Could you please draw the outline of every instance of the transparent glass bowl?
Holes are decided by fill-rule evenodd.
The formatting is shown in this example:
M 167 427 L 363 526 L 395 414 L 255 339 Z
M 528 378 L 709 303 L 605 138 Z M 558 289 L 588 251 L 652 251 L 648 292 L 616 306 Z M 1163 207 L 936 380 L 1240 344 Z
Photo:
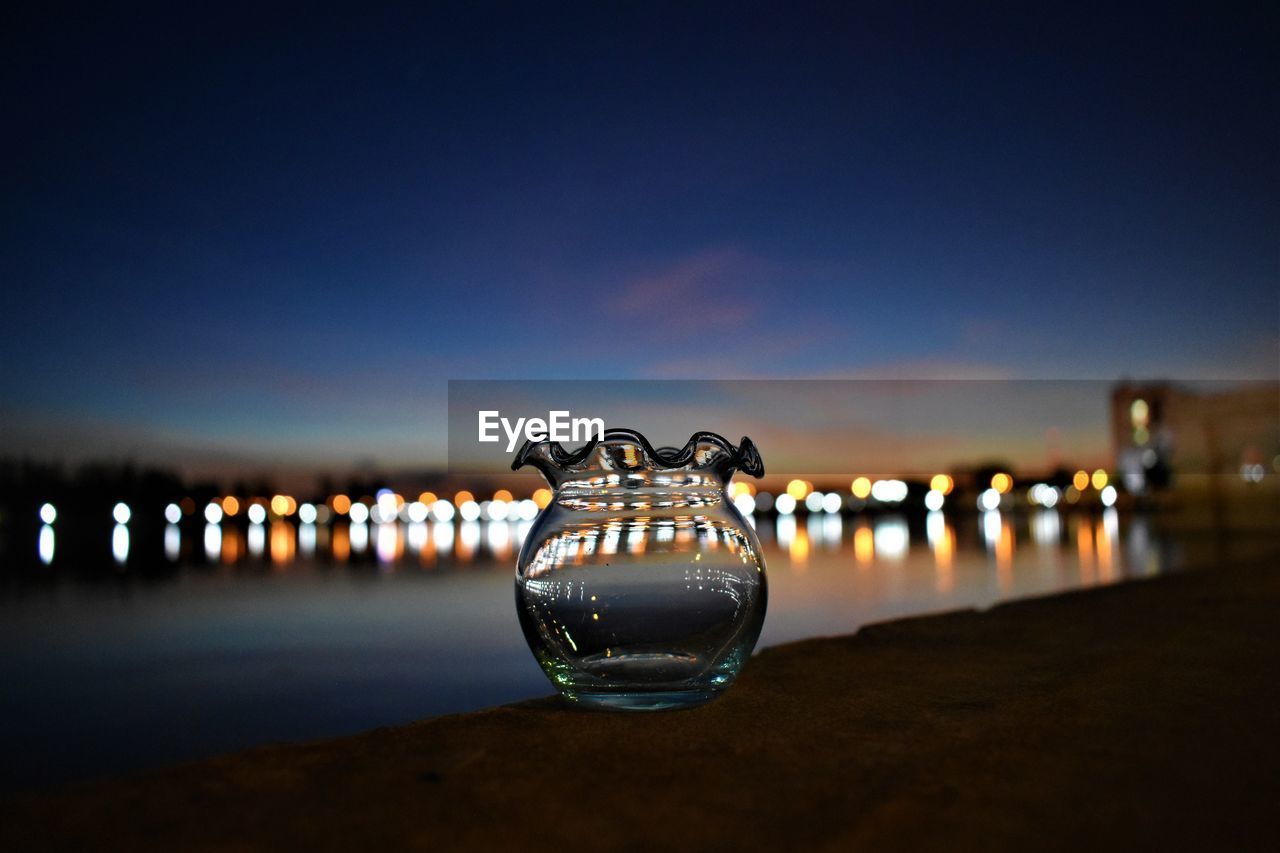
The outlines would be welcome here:
M 536 659 L 565 698 L 588 705 L 625 709 L 663 709 L 695 705 L 714 698 L 732 683 L 755 645 L 764 620 L 767 595 L 765 562 L 753 529 L 726 495 L 727 484 L 736 470 L 759 477 L 764 469 L 754 445 L 746 438 L 736 447 L 718 435 L 698 432 L 682 449 L 654 449 L 642 435 L 630 430 L 608 430 L 601 439 L 570 453 L 554 442 L 525 443 L 512 466 L 535 465 L 554 487 L 554 498 L 539 515 L 522 546 L 516 573 L 515 596 L 521 626 Z

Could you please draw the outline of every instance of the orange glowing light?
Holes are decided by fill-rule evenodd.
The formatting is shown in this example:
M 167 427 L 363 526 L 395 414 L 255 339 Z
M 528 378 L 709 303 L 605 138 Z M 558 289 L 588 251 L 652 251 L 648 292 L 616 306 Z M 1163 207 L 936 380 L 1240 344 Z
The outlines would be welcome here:
M 503 489 L 499 489 L 494 494 L 493 501 L 501 501 L 509 503 L 513 500 L 513 495 L 509 490 Z
M 462 490 L 455 495 L 454 502 L 455 506 L 460 506 L 464 503 L 469 502 L 474 502 L 474 496 L 470 491 Z
M 332 497 L 331 501 L 331 505 L 334 511 L 340 515 L 344 515 L 350 510 L 351 504 L 350 498 L 344 494 L 337 494 Z
M 860 499 L 865 499 L 870 495 L 872 488 L 872 483 L 870 479 L 866 477 L 858 477 L 852 481 L 851 487 L 851 491 L 854 496 Z
M 1093 472 L 1091 479 L 1091 483 L 1094 489 L 1100 491 L 1105 488 L 1108 482 L 1108 476 L 1105 470 L 1098 469 Z
M 1006 519 L 1001 527 L 1000 535 L 996 547 L 997 575 L 997 585 L 1001 590 L 1007 592 L 1012 586 L 1012 574 L 1013 556 L 1015 545 L 1014 532 L 1011 524 Z
M 786 491 L 792 497 L 798 501 L 803 500 L 809 492 L 810 488 L 806 482 L 798 479 L 794 479 L 788 483 Z
M 953 563 L 956 544 L 955 530 L 947 524 L 938 538 L 934 550 L 935 562 L 937 570 L 936 587 L 939 593 L 950 593 L 954 587 L 954 580 Z
M 999 494 L 1007 494 L 1013 487 L 1013 479 L 1009 474 L 1002 472 L 994 474 L 991 480 L 991 487 L 996 490 Z
M 296 545 L 293 528 L 289 523 L 284 521 L 273 523 L 270 530 L 270 554 L 272 562 L 278 564 L 284 564 L 292 561 L 295 553 Z
M 1096 553 L 1097 559 L 1099 580 L 1103 583 L 1113 581 L 1113 558 L 1111 538 L 1103 520 L 1098 520 L 1095 530 Z
M 1131 423 L 1135 429 L 1148 427 L 1150 414 L 1150 408 L 1148 404 L 1145 400 L 1139 398 L 1134 400 L 1131 404 L 1130 409 Z
M 418 497 L 419 502 L 429 507 L 437 501 L 438 497 L 434 492 L 428 491 L 423 491 Z
M 930 482 L 930 488 L 935 491 L 939 492 L 945 496 L 950 494 L 954 487 L 954 481 L 950 476 L 943 474 L 938 474 L 933 477 Z
M 544 508 L 551 502 L 553 495 L 550 489 L 544 488 L 539 488 L 533 492 L 532 499 L 540 510 Z
M 233 564 L 238 561 L 242 549 L 241 545 L 242 539 L 240 531 L 232 526 L 227 526 L 223 530 L 221 549 L 221 556 L 224 564 Z
M 792 567 L 800 572 L 807 569 L 810 550 L 810 541 L 806 527 L 799 527 L 789 547 L 789 555 Z
M 240 504 L 237 498 L 233 496 L 226 496 L 221 503 L 224 514 L 229 517 L 235 516 L 238 512 L 240 508 Z
M 1073 477 L 1073 485 L 1077 492 L 1082 492 L 1089 487 L 1090 477 L 1089 473 L 1083 470 L 1078 470 Z
M 344 525 L 340 525 L 333 528 L 331 552 L 335 560 L 339 562 L 346 562 L 350 555 L 350 550 L 349 529 Z M 349 510 L 349 499 L 347 503 Z
M 874 558 L 874 535 L 871 527 L 861 526 L 856 529 L 854 536 L 854 549 L 856 562 L 863 566 L 870 565 Z
M 271 511 L 279 516 L 284 516 L 288 514 L 290 501 L 288 497 L 279 494 L 272 497 L 270 504 Z

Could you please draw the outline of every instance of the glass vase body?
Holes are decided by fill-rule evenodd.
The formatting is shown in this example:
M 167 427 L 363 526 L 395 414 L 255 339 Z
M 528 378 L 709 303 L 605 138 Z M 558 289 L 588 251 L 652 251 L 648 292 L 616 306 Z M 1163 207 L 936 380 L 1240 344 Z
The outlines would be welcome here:
M 654 449 L 644 437 L 630 430 L 612 430 L 573 453 L 552 442 L 525 443 L 512 466 L 535 465 L 549 481 L 554 496 L 535 520 L 520 552 L 515 579 L 515 599 L 522 629 L 536 659 L 557 689 L 570 701 L 606 708 L 646 710 L 686 707 L 712 700 L 733 682 L 758 640 L 767 604 L 765 562 L 753 528 L 728 497 L 727 488 L 735 470 L 761 477 L 764 469 L 754 445 L 746 438 L 736 447 L 715 433 L 696 433 L 683 448 Z

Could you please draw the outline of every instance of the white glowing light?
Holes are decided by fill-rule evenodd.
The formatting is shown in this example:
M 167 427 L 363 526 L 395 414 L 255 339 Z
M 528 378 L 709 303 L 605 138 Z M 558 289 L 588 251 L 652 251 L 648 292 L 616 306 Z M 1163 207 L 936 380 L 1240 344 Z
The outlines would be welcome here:
M 211 522 L 206 525 L 204 532 L 204 546 L 207 560 L 211 562 L 216 562 L 220 557 L 221 552 L 222 536 L 220 529 L 215 522 Z
M 733 501 L 735 507 L 742 515 L 750 515 L 754 513 L 756 508 L 756 504 L 754 496 L 744 492 L 736 496 Z
M 266 509 L 260 504 L 252 504 L 247 511 L 247 516 L 250 522 L 255 525 L 262 525 L 266 518 Z
M 507 501 L 496 499 L 489 502 L 486 513 L 488 520 L 493 521 L 502 521 L 506 519 L 509 513 L 509 507 Z
M 1044 483 L 1036 483 L 1028 491 L 1028 502 L 1033 505 L 1039 505 L 1048 508 L 1054 507 L 1058 502 L 1060 498 L 1060 494 L 1056 488 Z
M 461 503 L 458 507 L 458 513 L 463 521 L 475 521 L 480 517 L 481 511 L 479 504 L 472 500 L 468 500 Z
M 216 525 L 223 519 L 223 511 L 220 505 L 216 502 L 212 502 L 205 507 L 204 516 L 209 525 Z M 210 534 L 206 530 L 206 538 Z
M 368 521 L 370 514 L 369 507 L 363 503 L 357 502 L 352 504 L 349 510 L 349 518 L 355 524 L 361 525 Z
M 112 544 L 112 554 L 116 562 L 123 565 L 127 561 L 130 545 L 130 537 L 128 529 L 124 523 L 117 523 L 113 529 Z
M 128 505 L 122 502 L 118 502 L 114 507 L 112 513 L 113 517 L 117 524 L 124 525 L 128 523 L 131 517 L 131 511 Z M 125 549 L 127 553 L 127 542 Z
M 166 520 L 169 524 L 178 524 L 182 517 L 182 510 L 177 504 L 171 503 L 165 507 L 164 513 Z
M 931 512 L 935 512 L 939 510 L 943 507 L 945 500 L 944 494 L 936 489 L 931 489 L 926 495 L 924 501 L 926 508 Z
M 398 533 L 396 525 L 387 523 L 378 525 L 376 529 L 375 550 L 378 561 L 382 563 L 392 563 L 396 556 L 398 540 Z
M 873 483 L 871 489 L 871 498 L 883 503 L 899 503 L 907 497 L 908 488 L 905 482 L 898 480 L 881 480 Z
M 1104 507 L 1110 507 L 1115 504 L 1117 497 L 1117 492 L 1114 486 L 1108 485 L 1101 490 L 1100 499 Z
M 311 523 L 303 523 L 298 531 L 299 551 L 305 555 L 311 555 L 315 552 L 317 536 L 315 524 Z
M 788 516 L 792 514 L 796 507 L 796 501 L 794 497 L 787 493 L 783 493 L 776 498 L 775 505 L 775 509 L 779 515 Z
M 298 516 L 300 521 L 304 524 L 313 524 L 317 518 L 317 511 L 314 505 L 307 503 L 301 505 L 298 510 Z
M 823 511 L 829 514 L 838 513 L 842 507 L 843 501 L 842 495 L 834 491 L 823 496 L 821 507 Z
M 375 522 L 382 523 L 393 521 L 397 518 L 398 507 L 395 494 L 388 489 L 378 490 L 376 502 L 376 512 L 373 517 Z
M 876 524 L 873 533 L 874 548 L 877 555 L 894 560 L 901 559 L 907 552 L 909 544 L 909 534 L 906 520 L 900 519 L 884 519 Z
M 995 509 L 989 510 L 983 512 L 982 521 L 982 526 L 985 543 L 989 549 L 995 549 L 1000 541 L 1002 529 L 1002 521 L 1000 513 Z
M 45 524 L 40 528 L 38 543 L 38 554 L 39 558 L 43 564 L 48 565 L 52 562 L 55 550 L 55 535 L 54 530 L 49 524 Z
M 349 540 L 351 548 L 354 553 L 363 553 L 366 549 L 368 545 L 369 533 L 367 525 L 361 521 L 350 525 L 349 530 Z
M 265 530 L 261 521 L 255 521 L 249 528 L 247 534 L 247 546 L 250 554 L 256 557 L 262 556 L 265 544 Z M 260 505 L 255 505 L 249 509 L 251 521 L 253 517 L 252 511 L 255 506 L 262 511 L 262 515 L 265 519 L 265 511 Z
M 823 493 L 815 491 L 808 494 L 805 499 L 805 507 L 811 513 L 816 513 L 822 511 L 823 505 Z
M 452 503 L 445 499 L 439 499 L 432 504 L 431 511 L 431 515 L 434 520 L 438 522 L 448 522 L 452 520 L 455 514 L 455 509 Z
M 407 515 L 410 522 L 416 524 L 422 523 L 426 520 L 429 513 L 429 509 L 425 504 L 420 501 L 414 501 L 408 505 Z
M 171 523 L 166 525 L 164 536 L 164 552 L 167 559 L 172 562 L 177 561 L 180 556 L 181 548 L 181 533 L 176 524 Z
M 531 521 L 537 517 L 539 510 L 536 502 L 530 499 L 524 499 L 518 502 L 516 513 L 517 517 L 521 520 L 526 521 Z
M 1000 494 L 995 488 L 989 488 L 980 494 L 978 500 L 978 508 L 983 511 L 988 512 L 995 510 L 1000 506 Z
M 44 503 L 39 510 L 39 516 L 41 520 L 45 525 L 49 525 L 53 524 L 57 517 L 57 512 L 55 507 L 50 503 Z

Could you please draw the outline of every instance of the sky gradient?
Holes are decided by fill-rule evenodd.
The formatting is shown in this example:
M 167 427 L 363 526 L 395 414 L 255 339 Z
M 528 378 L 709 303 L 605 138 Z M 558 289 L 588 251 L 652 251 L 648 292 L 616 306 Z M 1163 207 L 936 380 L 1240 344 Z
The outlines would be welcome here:
M 377 15 L 219 6 L 216 19 L 161 9 L 12 17 L 5 28 L 5 218 L 0 306 L 0 404 L 8 455 L 98 456 L 233 463 L 440 462 L 448 378 L 1110 377 L 1273 378 L 1280 374 L 1280 123 L 1277 14 L 1215 5 L 1193 12 L 1072 5 L 1051 11 L 934 6 L 909 9 L 636 6 L 605 10 L 464 4 Z

